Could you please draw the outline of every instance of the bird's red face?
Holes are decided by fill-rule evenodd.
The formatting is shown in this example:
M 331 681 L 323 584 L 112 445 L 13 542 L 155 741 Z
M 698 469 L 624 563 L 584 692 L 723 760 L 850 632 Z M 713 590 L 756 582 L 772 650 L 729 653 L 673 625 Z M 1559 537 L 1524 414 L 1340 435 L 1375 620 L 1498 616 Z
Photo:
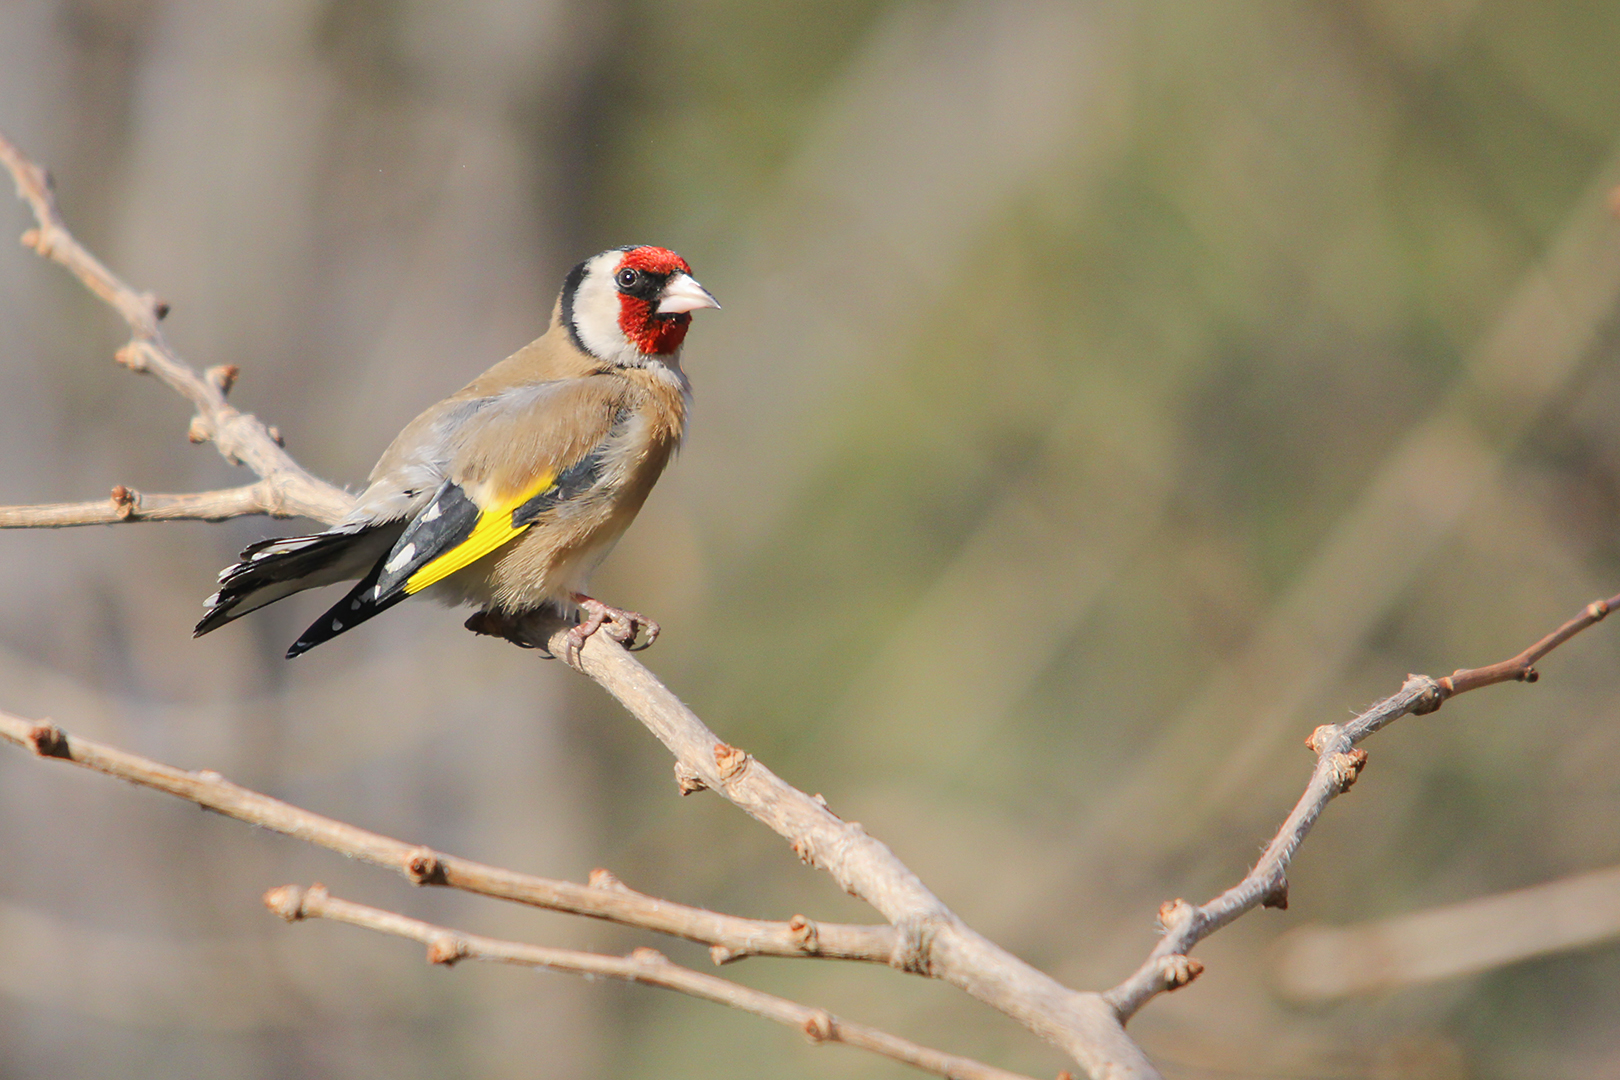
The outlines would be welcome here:
M 673 357 L 680 348 L 695 310 L 719 306 L 712 297 L 692 276 L 687 262 L 671 250 L 652 246 L 638 246 L 605 252 L 576 266 L 565 281 L 561 309 L 577 344 L 593 355 L 620 366 L 641 366 L 650 361 Z
M 618 322 L 627 339 L 642 353 L 652 355 L 671 355 L 681 346 L 691 321 L 690 310 L 660 313 L 658 293 L 675 274 L 686 274 L 690 279 L 690 266 L 674 251 L 652 246 L 642 246 L 626 251 L 615 272 L 615 283 L 619 289 L 620 312 Z

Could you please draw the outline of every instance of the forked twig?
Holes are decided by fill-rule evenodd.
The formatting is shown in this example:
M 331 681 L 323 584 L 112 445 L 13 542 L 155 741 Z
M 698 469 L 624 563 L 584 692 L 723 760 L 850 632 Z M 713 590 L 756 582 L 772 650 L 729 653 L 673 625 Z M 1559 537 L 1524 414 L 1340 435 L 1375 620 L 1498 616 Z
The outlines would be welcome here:
M 1441 679 L 1409 674 L 1400 691 L 1376 703 L 1343 725 L 1321 725 L 1305 742 L 1317 755 L 1317 762 L 1304 793 L 1252 870 L 1236 885 L 1199 907 L 1178 899 L 1162 906 L 1158 915 L 1165 934 L 1138 971 L 1104 995 L 1124 1022 L 1157 994 L 1184 986 L 1204 970 L 1201 963 L 1187 954 L 1198 942 L 1258 906 L 1286 908 L 1288 896 L 1287 871 L 1293 856 L 1329 801 L 1353 786 L 1368 758 L 1356 744 L 1406 714 L 1423 715 L 1437 711 L 1449 698 L 1475 689 L 1510 681 L 1536 682 L 1539 677 L 1534 665 L 1553 650 L 1605 617 L 1620 604 L 1620 595 L 1588 604 L 1582 612 L 1515 656 L 1495 664 L 1459 670 Z
M 597 869 L 587 885 L 524 874 L 449 855 L 337 821 L 237 785 L 215 772 L 183 770 L 67 733 L 49 721 L 30 721 L 0 712 L 0 740 L 29 749 L 41 757 L 61 760 L 181 798 L 240 821 L 287 835 L 401 874 L 415 884 L 442 886 L 555 911 L 587 916 L 664 933 L 709 945 L 717 964 L 751 956 L 812 957 L 891 963 L 900 942 L 893 927 L 818 923 L 799 915 L 787 922 L 746 919 L 656 898 L 634 891 L 606 870 Z
M 140 293 L 128 286 L 79 243 L 66 226 L 57 207 L 48 173 L 28 160 L 10 141 L 0 134 L 0 161 L 14 177 L 19 197 L 28 204 L 38 224 L 24 233 L 21 241 L 37 253 L 64 266 L 93 293 L 111 306 L 129 326 L 132 337 L 115 355 L 119 362 L 134 371 L 152 374 L 191 403 L 196 411 L 187 436 L 194 442 L 212 441 L 226 460 L 246 465 L 274 490 L 274 502 L 247 512 L 302 516 L 329 523 L 339 520 L 353 502 L 342 490 L 309 474 L 283 450 L 279 433 L 228 404 L 225 397 L 238 373 L 234 366 L 220 366 L 201 375 L 177 357 L 165 341 L 159 326 L 169 307 L 150 293 Z
M 462 933 L 388 911 L 331 897 L 318 883 L 307 889 L 289 885 L 272 889 L 263 896 L 266 906 L 289 922 L 318 918 L 341 922 L 425 943 L 428 962 L 448 966 L 464 959 L 490 961 L 589 976 L 606 977 L 670 989 L 795 1027 L 814 1043 L 839 1043 L 863 1049 L 953 1080 L 1026 1080 L 1030 1078 L 959 1056 L 937 1051 L 868 1026 L 843 1020 L 822 1009 L 806 1006 L 673 963 L 657 950 L 642 947 L 623 957 L 531 945 Z

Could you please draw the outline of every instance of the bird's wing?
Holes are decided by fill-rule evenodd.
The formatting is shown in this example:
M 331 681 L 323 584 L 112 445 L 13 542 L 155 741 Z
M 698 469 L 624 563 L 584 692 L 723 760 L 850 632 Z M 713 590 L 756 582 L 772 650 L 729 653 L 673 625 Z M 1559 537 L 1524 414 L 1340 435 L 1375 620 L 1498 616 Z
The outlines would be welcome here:
M 445 483 L 399 539 L 385 563 L 379 586 L 385 593 L 396 584 L 413 594 L 469 565 L 514 539 L 548 510 L 592 490 L 600 481 L 611 436 L 628 413 L 628 385 L 620 377 L 604 375 L 550 382 L 511 391 L 491 401 L 466 428 L 457 445 Z
M 542 383 L 484 400 L 459 428 L 441 433 L 444 479 L 402 532 L 390 551 L 360 583 L 297 641 L 289 655 L 305 651 L 465 568 L 513 540 L 551 512 L 598 489 L 604 481 L 613 436 L 630 415 L 629 388 L 621 378 L 603 376 Z

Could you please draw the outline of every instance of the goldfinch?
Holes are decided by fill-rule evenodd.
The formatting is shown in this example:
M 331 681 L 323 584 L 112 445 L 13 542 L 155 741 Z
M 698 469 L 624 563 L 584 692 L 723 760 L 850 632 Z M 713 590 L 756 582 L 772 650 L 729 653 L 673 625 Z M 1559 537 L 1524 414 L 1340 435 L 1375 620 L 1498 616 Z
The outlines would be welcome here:
M 348 517 L 324 533 L 265 540 L 251 546 L 223 573 L 194 634 L 200 636 L 258 608 L 305 589 L 358 579 L 358 583 L 287 650 L 289 660 L 410 597 L 425 593 L 451 604 L 480 604 L 467 626 L 479 632 L 513 637 L 521 618 L 544 607 L 581 616 L 568 637 L 572 651 L 600 628 L 629 645 L 643 628 L 650 646 L 659 627 L 640 614 L 610 607 L 585 594 L 588 577 L 628 527 L 683 437 L 690 388 L 679 355 L 694 311 L 719 306 L 681 257 L 665 248 L 634 246 L 605 251 L 575 266 L 567 275 L 545 334 L 411 421 L 382 455 Z

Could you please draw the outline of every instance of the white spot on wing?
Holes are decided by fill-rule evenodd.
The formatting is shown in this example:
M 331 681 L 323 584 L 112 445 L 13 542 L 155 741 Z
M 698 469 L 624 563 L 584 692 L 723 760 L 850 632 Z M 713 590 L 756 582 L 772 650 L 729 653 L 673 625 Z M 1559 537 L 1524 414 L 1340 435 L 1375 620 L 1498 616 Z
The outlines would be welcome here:
M 407 565 L 414 556 L 416 551 L 414 543 L 410 543 L 393 556 L 385 565 L 385 571 L 392 573 Z
M 422 522 L 430 522 L 435 520 L 441 515 L 441 504 L 436 500 L 421 517 Z
M 339 619 L 333 619 L 332 624 L 332 630 L 336 632 L 343 630 L 343 622 Z

